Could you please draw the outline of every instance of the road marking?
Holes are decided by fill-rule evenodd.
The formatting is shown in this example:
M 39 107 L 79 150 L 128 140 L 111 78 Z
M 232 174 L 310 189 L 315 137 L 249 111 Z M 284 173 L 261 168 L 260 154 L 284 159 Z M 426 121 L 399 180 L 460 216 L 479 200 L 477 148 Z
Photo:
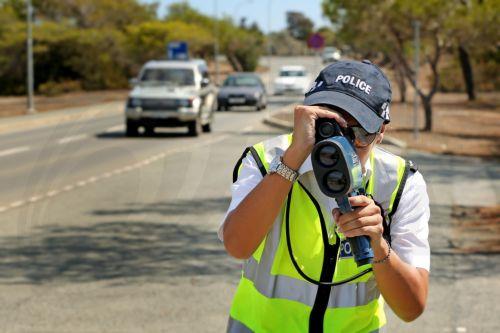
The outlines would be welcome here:
M 31 197 L 28 201 L 28 202 L 33 203 L 38 201 L 43 197 L 41 196 L 35 196 Z
M 86 182 L 89 183 L 93 183 L 97 181 L 98 179 L 99 178 L 92 176 L 94 177 L 90 177 L 89 180 L 88 178 Z
M 23 152 L 30 150 L 30 147 L 28 146 L 20 146 L 22 147 L 18 147 L 1 151 L 0 152 L 0 157 L 11 155 Z
M 457 333 L 463 333 L 467 332 L 467 331 L 466 327 L 457 327 L 456 330 Z
M 12 208 L 16 208 L 21 206 L 25 204 L 25 202 L 21 200 L 19 201 L 14 202 L 9 205 Z
M 72 136 L 62 138 L 58 140 L 57 141 L 58 144 L 64 144 L 77 141 L 82 140 L 88 137 L 88 135 L 86 134 L 82 134 L 78 135 Z
M 125 127 L 122 123 L 121 125 L 117 125 L 109 128 L 105 130 L 105 133 L 109 133 L 113 132 L 124 131 L 125 129 Z
M 133 170 L 152 163 L 157 160 L 160 160 L 168 156 L 188 150 L 195 149 L 215 143 L 227 139 L 231 135 L 221 135 L 221 136 L 210 138 L 204 142 L 195 144 L 187 147 L 184 146 L 171 149 L 165 152 L 159 153 L 139 161 L 136 161 L 132 164 L 104 173 L 99 176 L 93 176 L 85 180 L 79 181 L 74 184 L 65 186 L 61 189 L 57 190 L 52 190 L 42 195 L 35 195 L 25 201 L 21 200 L 14 202 L 7 206 L 0 206 L 0 213 L 6 212 L 10 209 L 19 207 L 29 203 L 34 203 L 44 199 L 53 197 L 62 192 L 70 191 L 96 182 L 119 174 Z M 85 135 L 79 135 L 74 137 L 62 138 L 67 140 L 74 141 L 76 137 L 80 139 L 87 136 Z M 250 131 L 254 127 L 248 126 L 242 131 Z M 30 147 L 19 147 L 18 149 L 23 148 L 22 152 Z

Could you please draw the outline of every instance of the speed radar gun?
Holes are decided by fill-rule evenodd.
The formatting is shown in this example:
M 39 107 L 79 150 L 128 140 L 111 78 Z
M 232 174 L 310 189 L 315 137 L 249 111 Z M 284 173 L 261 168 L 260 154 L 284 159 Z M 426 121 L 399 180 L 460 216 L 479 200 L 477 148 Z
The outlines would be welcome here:
M 343 135 L 339 125 L 333 119 L 321 118 L 316 121 L 316 143 L 312 152 L 311 158 L 315 177 L 322 192 L 327 196 L 335 199 L 341 212 L 344 213 L 354 211 L 348 200 L 349 196 L 364 195 L 365 193 L 362 182 L 362 168 L 359 158 L 351 141 Z M 373 259 L 373 252 L 370 245 L 370 240 L 368 236 L 357 236 L 359 237 L 348 238 L 357 266 L 360 266 L 371 263 Z

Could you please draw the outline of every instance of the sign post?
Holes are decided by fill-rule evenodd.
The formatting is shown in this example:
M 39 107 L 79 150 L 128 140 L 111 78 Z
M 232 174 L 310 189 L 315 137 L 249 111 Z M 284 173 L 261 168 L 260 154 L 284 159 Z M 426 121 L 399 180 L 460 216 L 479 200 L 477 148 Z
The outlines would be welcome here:
M 324 47 L 325 41 L 324 37 L 322 36 L 318 33 L 314 33 L 309 36 L 307 40 L 307 44 L 310 49 L 314 50 L 317 60 L 315 72 L 319 72 L 321 68 L 320 69 L 319 51 Z
M 175 41 L 173 42 L 169 42 L 167 46 L 167 59 L 170 60 L 187 60 L 189 59 L 188 46 L 187 42 L 181 41 Z

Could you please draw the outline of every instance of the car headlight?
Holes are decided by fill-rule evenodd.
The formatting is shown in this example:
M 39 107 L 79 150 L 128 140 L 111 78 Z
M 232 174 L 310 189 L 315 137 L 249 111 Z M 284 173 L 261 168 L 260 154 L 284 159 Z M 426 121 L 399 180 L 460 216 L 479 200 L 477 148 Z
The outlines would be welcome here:
M 254 92 L 253 95 L 254 98 L 258 99 L 260 97 L 260 93 L 258 92 Z
M 201 99 L 197 97 L 196 97 L 192 99 L 191 100 L 192 106 L 195 108 L 199 108 L 201 104 Z
M 139 98 L 129 98 L 128 103 L 129 106 L 132 107 L 140 107 L 141 105 L 141 99 Z

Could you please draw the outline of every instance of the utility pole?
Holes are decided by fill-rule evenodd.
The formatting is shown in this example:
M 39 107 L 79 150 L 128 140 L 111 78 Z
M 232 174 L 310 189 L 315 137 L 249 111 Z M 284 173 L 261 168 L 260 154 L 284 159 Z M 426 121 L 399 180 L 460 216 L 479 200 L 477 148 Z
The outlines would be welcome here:
M 215 75 L 215 83 L 218 84 L 219 82 L 219 63 L 218 59 L 219 51 L 219 33 L 218 12 L 218 0 L 214 0 L 214 28 L 213 26 L 214 32 L 214 53 Z
M 268 0 L 267 27 L 268 25 L 267 40 L 268 61 L 268 92 L 269 94 L 271 90 L 272 80 L 271 52 L 271 42 L 270 38 L 271 30 L 271 18 L 272 0 Z
M 32 45 L 33 47 L 32 34 L 32 26 L 33 12 L 33 8 L 31 4 L 31 0 L 27 0 L 27 88 L 28 96 L 27 109 L 28 107 L 27 113 L 32 114 L 36 113 L 34 102 L 34 82 L 33 59 L 33 52 Z
M 415 69 L 414 78 L 414 90 L 415 88 L 414 97 L 414 113 L 413 118 L 414 128 L 413 135 L 415 140 L 417 140 L 419 136 L 419 122 L 418 111 L 419 105 L 418 100 L 419 96 L 418 91 L 419 64 L 420 37 L 420 21 L 417 20 L 413 21 L 414 33 L 414 42 L 415 54 L 414 65 Z

